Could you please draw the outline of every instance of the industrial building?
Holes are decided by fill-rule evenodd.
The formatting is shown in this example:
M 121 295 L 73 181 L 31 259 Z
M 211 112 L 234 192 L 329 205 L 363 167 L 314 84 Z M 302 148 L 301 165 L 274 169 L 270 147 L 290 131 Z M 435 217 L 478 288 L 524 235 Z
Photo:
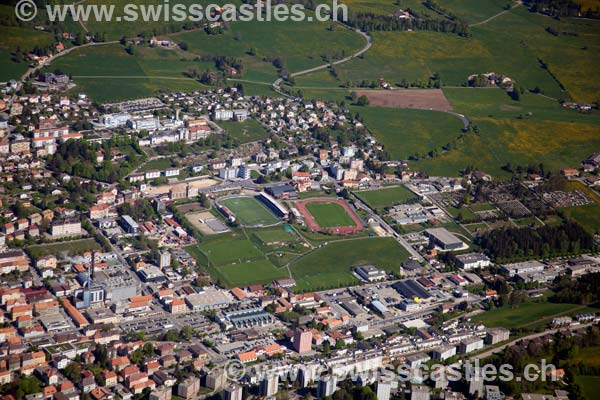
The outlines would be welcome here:
M 364 280 L 369 282 L 373 282 L 386 279 L 386 275 L 385 271 L 380 270 L 372 265 L 364 265 L 355 268 L 355 272 Z
M 465 270 L 469 270 L 479 268 L 483 268 L 491 265 L 491 261 L 485 254 L 479 253 L 470 253 L 466 254 L 456 255 L 457 262 L 457 266 L 461 269 Z
M 506 264 L 501 266 L 503 272 L 507 273 L 511 278 L 519 274 L 539 272 L 543 271 L 545 266 L 544 264 L 536 260 L 528 261 L 510 264 Z
M 217 317 L 221 325 L 226 329 L 234 328 L 241 329 L 259 326 L 264 326 L 274 322 L 273 316 L 264 310 L 260 305 L 252 303 L 253 304 L 245 304 L 229 308 L 221 311 Z
M 462 248 L 464 244 L 460 239 L 446 229 L 444 228 L 434 228 L 428 229 L 425 232 L 430 239 L 438 246 L 443 250 L 456 250 Z
M 425 290 L 426 289 L 414 280 L 407 280 L 403 281 L 400 281 L 391 286 L 406 298 L 411 299 L 416 299 L 414 298 L 422 299 L 426 299 L 430 297 L 430 294 Z
M 222 290 L 210 287 L 205 287 L 201 292 L 192 294 L 185 297 L 186 302 L 192 311 L 199 311 L 223 308 L 226 308 L 233 301 L 227 291 Z

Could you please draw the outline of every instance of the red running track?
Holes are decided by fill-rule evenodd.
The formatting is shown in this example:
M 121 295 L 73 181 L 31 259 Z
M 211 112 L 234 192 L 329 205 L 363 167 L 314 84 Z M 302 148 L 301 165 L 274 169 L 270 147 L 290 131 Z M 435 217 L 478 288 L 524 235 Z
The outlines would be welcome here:
M 302 215 L 308 227 L 315 232 L 320 232 L 337 235 L 348 235 L 356 233 L 362 230 L 364 226 L 362 222 L 356 214 L 352 211 L 350 207 L 343 199 L 329 198 L 310 198 L 308 199 L 295 201 L 294 205 Z M 354 226 L 342 226 L 326 228 L 320 226 L 305 206 L 310 203 L 334 203 L 342 206 L 347 213 L 349 215 L 356 225 Z

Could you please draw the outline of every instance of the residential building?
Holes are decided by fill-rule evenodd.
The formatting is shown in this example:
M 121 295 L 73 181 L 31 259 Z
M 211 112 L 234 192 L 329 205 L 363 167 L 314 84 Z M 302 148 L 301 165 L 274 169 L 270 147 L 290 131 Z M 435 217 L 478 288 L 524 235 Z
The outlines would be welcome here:
M 76 236 L 82 236 L 81 220 L 74 218 L 65 218 L 65 219 L 53 221 L 51 227 L 51 234 L 53 238 L 58 238 Z
M 312 350 L 311 345 L 312 347 L 312 335 L 311 331 L 306 330 L 296 329 L 294 333 L 294 338 L 293 342 L 294 348 L 299 354 L 304 354 L 308 353 Z
M 279 376 L 275 374 L 267 376 L 262 379 L 260 383 L 259 390 L 260 395 L 268 398 L 276 395 L 278 391 Z

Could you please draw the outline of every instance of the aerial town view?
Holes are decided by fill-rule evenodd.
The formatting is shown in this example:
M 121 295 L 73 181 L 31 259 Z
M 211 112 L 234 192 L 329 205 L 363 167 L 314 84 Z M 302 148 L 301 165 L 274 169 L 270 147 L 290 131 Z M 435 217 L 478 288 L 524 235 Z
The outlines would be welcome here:
M 0 6 L 0 400 L 252 400 L 437 400 L 597 400 L 600 390 L 600 0 L 216 0 L 4 0 Z

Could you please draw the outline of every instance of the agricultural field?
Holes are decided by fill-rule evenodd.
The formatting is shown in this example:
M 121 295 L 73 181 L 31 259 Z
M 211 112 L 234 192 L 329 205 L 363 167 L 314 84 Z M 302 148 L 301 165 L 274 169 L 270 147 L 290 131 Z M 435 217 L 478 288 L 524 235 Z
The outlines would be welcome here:
M 0 82 L 5 82 L 13 79 L 17 80 L 28 70 L 29 60 L 24 60 L 15 63 L 14 56 L 15 51 L 20 48 L 23 53 L 27 54 L 36 46 L 43 48 L 50 46 L 54 44 L 54 36 L 49 33 L 26 28 L 14 27 L 0 26 Z M 14 13 L 14 10 L 9 10 Z
M 504 6 L 510 1 L 502 0 L 444 0 L 443 4 L 445 8 L 464 19 L 470 23 L 478 22 L 488 18 L 502 11 Z M 401 9 L 405 10 L 409 9 L 432 16 L 438 16 L 435 12 L 424 6 L 423 1 L 419 0 L 401 0 L 392 2 L 381 0 L 345 0 L 341 1 L 348 6 L 352 11 L 359 12 L 372 12 L 387 15 L 391 14 Z
M 426 83 L 434 73 L 438 73 L 443 87 L 465 86 L 469 75 L 491 71 L 509 76 L 526 90 L 539 88 L 546 96 L 590 102 L 595 101 L 598 93 L 598 71 L 594 66 L 598 64 L 599 53 L 598 28 L 600 21 L 588 20 L 566 19 L 556 22 L 538 14 L 530 13 L 521 6 L 489 22 L 471 28 L 472 36 L 467 38 L 442 33 L 418 31 L 410 32 L 372 32 L 373 46 L 364 56 L 335 67 L 335 75 L 326 70 L 295 78 L 298 87 L 338 86 L 349 83 L 354 86 L 364 80 L 370 82 L 382 78 L 393 84 L 410 83 Z M 456 1 L 464 10 L 471 10 L 477 13 L 485 8 L 484 4 L 480 7 Z M 550 25 L 561 32 L 574 33 L 554 36 L 546 30 Z M 507 3 L 499 2 L 497 10 Z M 541 64 L 540 59 L 547 65 L 547 69 Z M 558 81 L 553 78 L 551 73 L 556 75 Z M 561 88 L 560 84 L 564 85 L 566 91 Z
M 290 72 L 302 70 L 323 64 L 328 57 L 342 58 L 360 49 L 364 44 L 364 40 L 356 33 L 344 27 L 335 25 L 330 29 L 333 25 L 323 22 L 278 22 L 274 21 L 267 23 L 253 21 L 231 23 L 230 28 L 224 34 L 216 35 L 210 35 L 202 31 L 185 32 L 171 36 L 171 40 L 188 43 L 190 53 L 202 55 L 216 55 L 240 58 L 244 61 L 244 80 L 271 82 L 278 78 L 276 69 L 271 63 L 262 60 L 280 58 Z M 254 55 L 247 54 L 252 48 Z M 310 38 L 310 40 L 298 40 L 301 38 Z
M 49 69 L 53 70 L 58 69 L 73 76 L 74 81 L 79 86 L 75 89 L 79 92 L 83 91 L 96 101 L 102 103 L 149 96 L 161 91 L 188 90 L 198 90 L 206 87 L 197 81 L 184 75 L 187 71 L 193 68 L 200 70 L 215 69 L 213 64 L 196 62 L 190 57 L 183 57 L 180 51 L 137 46 L 133 55 L 128 54 L 123 46 L 116 44 L 110 44 L 80 49 L 56 60 Z
M 441 89 L 399 89 L 397 90 L 356 90 L 357 96 L 367 96 L 370 105 L 378 107 L 397 108 L 422 109 L 428 110 L 447 111 L 453 110 L 451 105 Z
M 398 109 L 375 107 L 351 107 L 353 112 L 359 113 L 368 128 L 379 142 L 383 144 L 384 148 L 394 160 L 404 160 L 416 155 L 422 156 L 436 148 L 440 149 L 446 144 L 461 135 L 462 123 L 459 119 L 452 115 L 437 111 Z
M 259 122 L 253 119 L 247 119 L 247 120 L 238 122 L 234 121 L 228 121 L 218 122 L 218 125 L 227 132 L 229 136 L 236 140 L 241 144 L 253 142 L 266 139 L 269 136 Z
M 470 165 L 483 170 L 495 176 L 506 177 L 510 175 L 501 168 L 508 163 L 514 166 L 532 163 L 543 163 L 546 169 L 557 172 L 566 166 L 577 165 L 590 154 L 590 149 L 600 147 L 600 135 L 598 135 L 598 125 L 579 122 L 542 121 L 481 118 L 476 121 L 480 134 L 468 133 L 456 149 L 433 158 L 418 161 L 413 166 L 432 175 L 456 176 L 466 167 Z
M 419 197 L 404 186 L 394 186 L 380 189 L 359 191 L 355 192 L 357 196 L 373 209 L 380 210 L 387 207 L 391 207 L 395 205 L 409 202 L 417 200 Z
M 249 197 L 234 197 L 221 200 L 220 203 L 225 206 L 234 213 L 234 214 L 242 226 L 259 226 L 270 225 L 278 223 L 279 219 L 259 201 L 256 198 L 248 196 Z
M 321 228 L 328 228 L 340 226 L 356 226 L 355 222 L 341 205 L 334 203 L 323 203 L 315 202 L 306 204 L 306 207 Z
M 600 205 L 596 204 L 592 204 L 583 206 L 566 208 L 562 209 L 562 210 L 567 218 L 571 218 L 575 220 L 587 230 L 592 233 L 600 233 Z
M 580 386 L 582 393 L 585 399 L 592 400 L 590 399 L 595 399 L 600 391 L 600 376 L 584 375 L 580 375 L 575 378 L 576 383 Z M 598 349 L 595 350 L 598 351 Z
M 339 286 L 345 284 L 354 284 L 359 282 L 352 274 L 352 268 L 361 265 L 370 264 L 387 271 L 398 272 L 401 263 L 410 256 L 393 238 L 363 238 L 329 243 L 309 253 L 291 264 L 291 272 L 297 283 L 296 290 L 301 291 L 316 290 Z

